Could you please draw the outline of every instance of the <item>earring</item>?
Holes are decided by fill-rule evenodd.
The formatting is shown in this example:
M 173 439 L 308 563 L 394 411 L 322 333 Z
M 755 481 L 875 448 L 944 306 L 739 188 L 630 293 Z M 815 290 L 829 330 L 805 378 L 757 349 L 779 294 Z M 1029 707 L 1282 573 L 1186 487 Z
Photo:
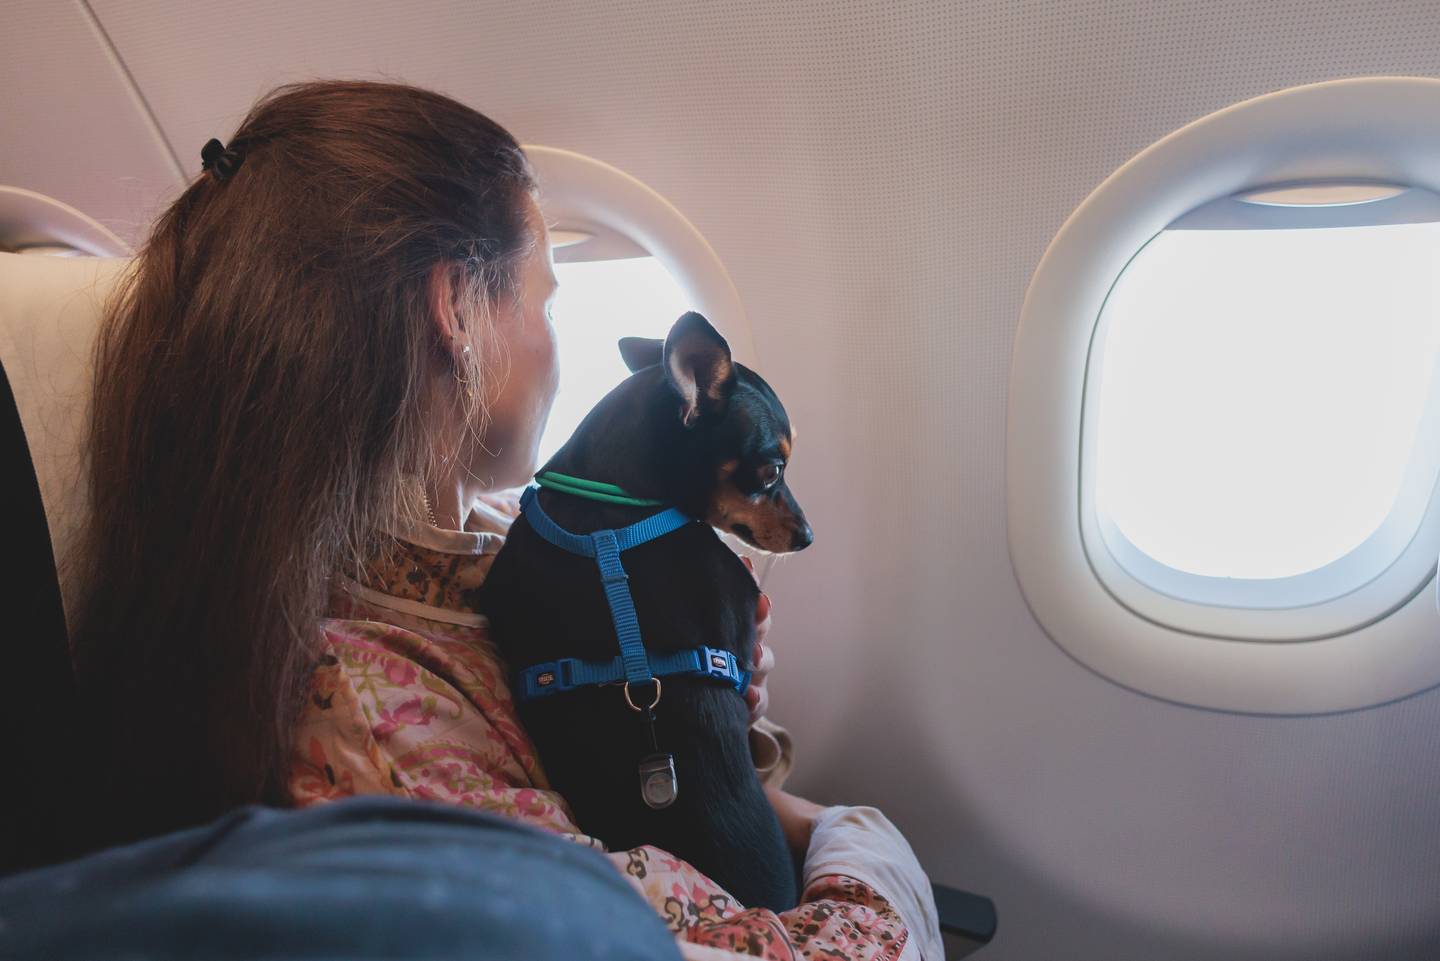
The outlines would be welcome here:
M 473 403 L 475 399 L 475 385 L 473 379 L 462 378 L 459 374 L 458 364 L 455 373 L 455 381 L 463 386 L 467 400 Z M 467 345 L 465 352 L 469 350 Z

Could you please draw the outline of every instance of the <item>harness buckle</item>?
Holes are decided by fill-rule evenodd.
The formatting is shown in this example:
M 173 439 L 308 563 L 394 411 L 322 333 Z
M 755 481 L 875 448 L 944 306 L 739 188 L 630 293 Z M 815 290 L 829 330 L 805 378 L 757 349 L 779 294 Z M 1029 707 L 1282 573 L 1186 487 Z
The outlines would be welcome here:
M 662 687 L 659 677 L 650 677 L 649 681 L 653 682 L 655 689 L 653 701 L 647 706 L 643 707 L 637 705 L 630 695 L 630 682 L 626 681 L 622 689 L 625 700 L 630 709 L 638 713 L 643 713 L 651 711 L 657 706 L 661 699 Z
M 734 655 L 727 651 L 703 646 L 700 651 L 702 662 L 701 666 L 706 675 L 716 679 L 733 682 L 736 671 Z

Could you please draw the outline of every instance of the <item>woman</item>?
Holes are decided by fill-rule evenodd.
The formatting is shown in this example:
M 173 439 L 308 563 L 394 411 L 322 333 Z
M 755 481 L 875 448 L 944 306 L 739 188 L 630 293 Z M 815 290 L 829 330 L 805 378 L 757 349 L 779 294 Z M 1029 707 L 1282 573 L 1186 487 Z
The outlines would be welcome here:
M 300 806 L 356 793 L 390 793 L 493 810 L 588 844 L 546 781 L 511 702 L 503 667 L 465 593 L 482 579 L 514 510 L 489 494 L 528 481 L 558 379 L 548 304 L 556 288 L 532 173 L 514 138 L 491 121 L 449 98 L 401 85 L 335 82 L 282 87 L 251 110 L 229 145 L 207 144 L 203 173 L 160 218 L 110 316 L 99 343 L 91 428 L 90 494 L 96 517 L 84 549 L 89 598 L 74 640 L 77 671 L 117 758 L 103 792 L 119 836 L 168 830 L 255 800 Z M 873 809 L 827 808 L 773 790 L 771 796 L 796 853 L 807 855 L 805 903 L 785 915 L 746 910 L 687 865 L 651 847 L 609 856 L 689 946 L 785 957 L 820 946 L 850 957 L 940 957 L 928 887 L 900 835 Z

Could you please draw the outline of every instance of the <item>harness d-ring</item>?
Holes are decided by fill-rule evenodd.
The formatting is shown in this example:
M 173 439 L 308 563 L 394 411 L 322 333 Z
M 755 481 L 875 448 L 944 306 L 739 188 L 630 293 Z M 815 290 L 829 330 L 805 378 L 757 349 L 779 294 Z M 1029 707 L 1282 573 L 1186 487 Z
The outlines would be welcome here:
M 629 689 L 630 681 L 625 682 L 623 689 L 623 694 L 628 706 L 637 713 L 652 711 L 660 702 L 662 690 L 661 682 L 659 677 L 652 677 L 648 679 L 655 684 L 655 693 L 654 700 L 646 707 L 637 706 L 631 697 Z

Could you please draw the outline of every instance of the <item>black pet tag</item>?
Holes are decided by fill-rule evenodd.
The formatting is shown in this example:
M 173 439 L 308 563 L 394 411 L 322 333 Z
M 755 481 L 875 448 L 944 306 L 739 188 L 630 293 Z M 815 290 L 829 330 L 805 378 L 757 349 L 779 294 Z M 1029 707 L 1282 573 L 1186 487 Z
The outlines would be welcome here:
M 666 753 L 654 753 L 643 758 L 639 765 L 639 773 L 642 798 L 649 808 L 658 810 L 666 808 L 674 802 L 678 793 L 678 781 L 675 769 L 673 755 Z

